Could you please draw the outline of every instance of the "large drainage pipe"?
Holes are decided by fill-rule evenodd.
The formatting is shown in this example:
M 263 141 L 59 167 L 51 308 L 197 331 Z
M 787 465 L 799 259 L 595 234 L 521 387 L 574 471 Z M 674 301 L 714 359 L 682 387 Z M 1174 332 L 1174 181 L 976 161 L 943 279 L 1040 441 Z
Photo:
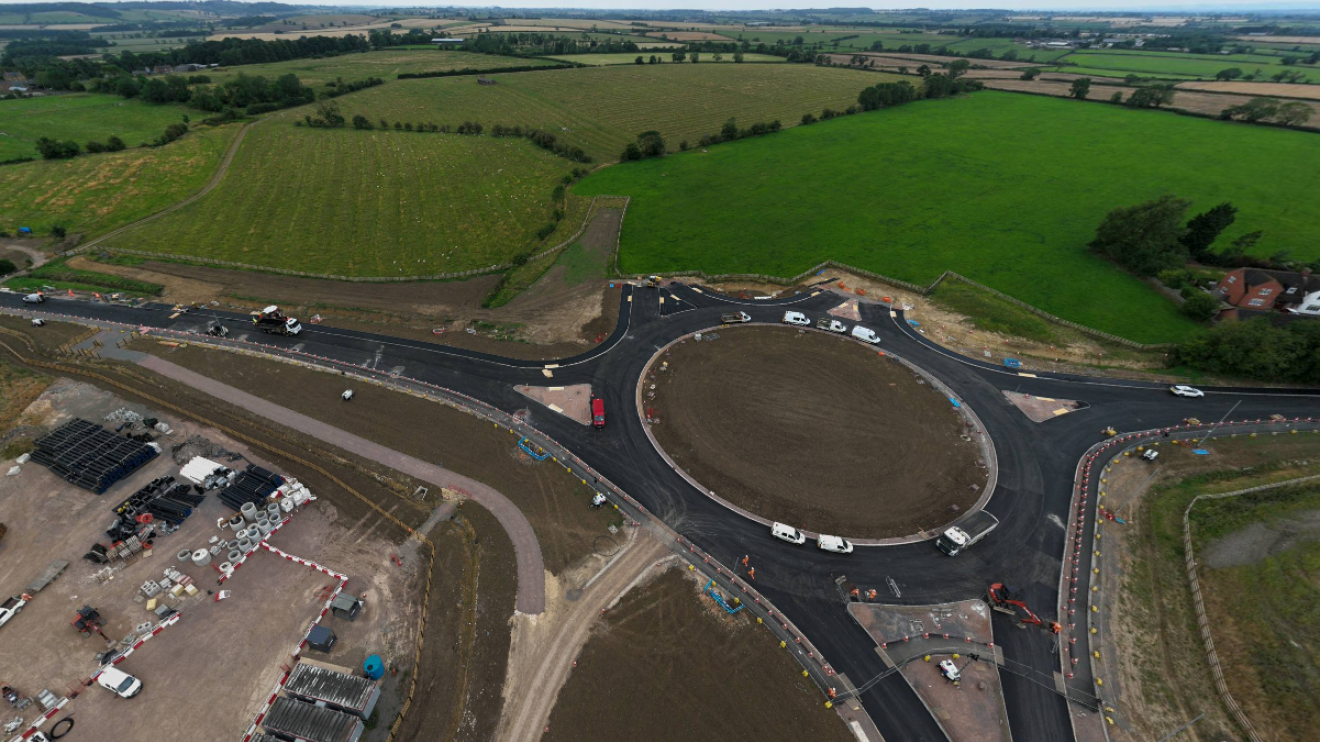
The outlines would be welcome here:
M 190 560 L 192 553 L 190 550 L 181 550 L 176 556 L 179 562 L 184 563 L 188 562 Z
M 208 549 L 199 549 L 192 553 L 192 561 L 195 565 L 200 567 L 209 565 L 211 561 L 211 555 Z
M 240 511 L 243 518 L 249 523 L 254 521 L 257 516 L 257 509 L 255 504 L 251 502 L 246 502 L 241 505 Z

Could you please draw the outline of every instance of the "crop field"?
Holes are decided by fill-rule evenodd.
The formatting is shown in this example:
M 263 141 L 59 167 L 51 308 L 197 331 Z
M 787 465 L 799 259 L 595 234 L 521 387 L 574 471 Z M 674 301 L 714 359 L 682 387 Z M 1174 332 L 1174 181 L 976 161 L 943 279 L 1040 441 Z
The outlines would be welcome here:
M 119 136 L 130 148 L 159 136 L 167 125 L 180 121 L 184 114 L 198 116 L 198 112 L 179 106 L 150 104 L 113 95 L 91 94 L 69 94 L 63 95 L 5 101 L 0 104 L 0 160 L 22 157 L 38 157 L 34 144 L 39 137 L 46 136 L 61 140 L 73 140 L 84 146 L 89 140 L 104 141 L 111 135 Z
M 632 196 L 622 235 L 621 270 L 632 273 L 702 270 L 712 273 L 762 273 L 791 277 L 829 258 L 924 286 L 949 268 L 1061 317 L 1141 342 L 1177 341 L 1191 326 L 1164 296 L 1085 250 L 1106 212 L 1170 192 L 1192 200 L 1194 213 L 1228 199 L 1240 209 L 1237 222 L 1220 238 L 1220 247 L 1243 232 L 1265 230 L 1255 252 L 1264 256 L 1285 248 L 1304 261 L 1320 257 L 1320 226 L 1310 216 L 1312 195 L 1320 183 L 1320 153 L 1305 133 L 1254 127 L 1041 97 L 986 91 L 960 99 L 927 102 L 800 127 L 780 134 L 599 171 L 574 187 L 579 195 L 607 194 Z
M 1186 80 L 1188 81 L 1212 78 L 1214 75 L 1204 76 L 1205 75 L 1143 72 L 1134 72 L 1130 70 L 1121 70 L 1074 66 L 1055 66 L 1047 69 L 1046 71 L 1058 73 L 1065 73 L 1069 75 L 1108 78 L 1120 81 L 1129 74 L 1136 74 L 1142 77 L 1155 77 L 1163 80 L 1178 81 Z M 1096 91 L 1092 90 L 1091 98 L 1096 98 Z
M 818 115 L 825 106 L 840 110 L 854 103 L 863 88 L 898 77 L 869 72 L 800 65 L 687 63 L 658 65 L 631 65 L 494 75 L 497 85 L 483 87 L 470 78 L 406 80 L 339 98 L 345 116 L 361 113 L 371 118 L 457 125 L 468 119 L 488 127 L 497 124 L 538 127 L 582 148 L 599 161 L 614 161 L 638 133 L 654 129 L 662 133 L 672 150 L 685 139 L 694 145 L 701 135 L 715 132 L 732 116 L 743 126 L 779 119 L 786 126 L 794 124 L 808 111 Z
M 635 64 L 636 57 L 642 56 L 644 60 L 648 60 L 650 55 L 657 53 L 653 51 L 632 53 L 583 54 L 552 56 L 545 59 L 560 60 L 595 66 Z M 766 54 L 746 53 L 744 63 L 784 63 L 784 58 Z M 717 63 L 712 54 L 702 53 L 700 63 Z M 734 63 L 733 55 L 729 53 L 724 53 L 718 63 Z M 670 54 L 666 52 L 657 55 L 665 64 L 673 64 Z
M 1064 61 L 1077 63 L 1081 67 L 1096 70 L 1109 70 L 1111 76 L 1123 76 L 1130 73 L 1144 75 L 1167 76 L 1180 75 L 1213 79 L 1220 70 L 1237 67 L 1249 74 L 1259 69 L 1267 77 L 1283 68 L 1279 66 L 1278 59 L 1260 55 L 1193 56 L 1152 53 L 1147 54 L 1081 50 L 1068 55 Z M 1240 62 L 1231 60 L 1231 56 L 1236 56 L 1270 61 L 1256 62 Z M 1317 77 L 1317 73 L 1312 70 L 1308 77 Z M 1074 71 L 1069 67 L 1063 67 L 1061 71 Z
M 318 59 L 303 59 L 256 65 L 246 65 L 201 73 L 210 77 L 215 84 L 241 75 L 262 76 L 272 79 L 292 72 L 305 84 L 316 87 L 339 78 L 350 81 L 379 77 L 389 82 L 402 73 L 441 72 L 466 68 L 493 69 L 515 66 L 553 66 L 555 62 L 551 61 L 480 54 L 450 50 L 425 48 L 400 50 L 395 49 L 343 55 Z
M 69 233 L 100 234 L 151 214 L 199 190 L 210 177 L 239 127 L 237 125 L 199 129 L 164 147 L 137 149 L 57 161 L 40 161 L 0 167 L 0 229 L 13 232 L 19 226 L 31 227 L 35 233 L 45 235 L 53 225 L 65 226 Z
M 223 182 L 206 197 L 174 213 L 113 238 L 109 244 L 122 248 L 208 257 L 250 264 L 337 275 L 432 275 L 500 264 L 535 242 L 535 230 L 550 222 L 550 191 L 573 165 L 522 140 L 412 132 L 309 129 L 292 125 L 297 113 L 290 112 L 262 122 L 250 131 Z

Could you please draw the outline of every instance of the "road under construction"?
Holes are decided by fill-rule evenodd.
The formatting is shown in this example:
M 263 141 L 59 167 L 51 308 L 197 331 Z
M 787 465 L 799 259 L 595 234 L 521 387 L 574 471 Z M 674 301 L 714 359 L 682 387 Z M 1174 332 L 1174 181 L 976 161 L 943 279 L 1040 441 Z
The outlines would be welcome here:
M 294 338 L 253 333 L 247 314 L 53 299 L 37 308 L 23 306 L 19 295 L 0 293 L 0 310 L 52 320 L 112 323 L 164 338 L 235 347 L 294 359 L 370 380 L 451 395 L 554 453 L 629 510 L 667 525 L 697 567 L 728 584 L 729 568 L 748 554 L 757 568 L 751 609 L 809 640 L 813 662 L 828 661 L 828 673 L 813 673 L 827 692 L 833 674 L 846 674 L 866 711 L 887 740 L 947 740 L 938 722 L 914 691 L 875 654 L 875 643 L 849 615 L 841 577 L 884 603 L 930 605 L 986 596 L 987 587 L 1011 578 L 1017 601 L 1048 630 L 1016 630 L 1025 615 L 994 612 L 996 644 L 1003 656 L 1003 690 L 1012 736 L 1020 742 L 1077 740 L 1070 702 L 1095 707 L 1099 680 L 1092 673 L 1085 617 L 1092 608 L 1089 590 L 1070 591 L 1068 578 L 1089 573 L 1094 510 L 1103 464 L 1136 443 L 1134 431 L 1211 433 L 1215 425 L 1187 426 L 1185 418 L 1224 422 L 1218 430 L 1309 431 L 1320 418 L 1320 395 L 1311 390 L 1207 387 L 1204 399 L 1180 399 L 1158 383 L 1011 370 L 953 353 L 925 338 L 906 321 L 903 311 L 880 302 L 859 304 L 862 322 L 882 337 L 881 351 L 914 364 L 948 388 L 955 403 L 972 409 L 993 446 L 994 489 L 983 506 L 1001 521 L 996 531 L 958 557 L 947 557 L 927 538 L 858 547 L 848 555 L 776 542 L 764 524 L 726 507 L 684 478 L 654 446 L 639 407 L 638 383 L 657 351 L 678 338 L 719 327 L 723 313 L 744 312 L 752 323 L 779 324 L 786 309 L 804 313 L 813 323 L 844 300 L 838 293 L 822 290 L 771 299 L 739 300 L 689 285 L 651 287 L 624 287 L 618 325 L 610 337 L 579 356 L 552 362 L 516 360 L 384 335 L 308 325 Z M 599 431 L 551 413 L 514 423 L 513 414 L 529 405 L 516 386 L 588 384 L 611 412 L 608 428 Z M 1006 400 L 1004 391 L 1087 402 L 1086 410 L 1037 424 Z M 520 568 L 519 600 L 544 588 L 523 582 L 536 579 Z M 217 321 L 231 329 L 226 339 L 204 334 Z M 1125 433 L 1111 437 L 1097 431 L 1111 428 Z

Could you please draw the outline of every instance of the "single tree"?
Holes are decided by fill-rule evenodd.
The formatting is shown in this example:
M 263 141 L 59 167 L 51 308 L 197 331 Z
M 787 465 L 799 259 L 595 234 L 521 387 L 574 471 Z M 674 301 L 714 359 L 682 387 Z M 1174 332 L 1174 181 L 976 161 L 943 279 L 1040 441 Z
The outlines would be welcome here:
M 736 140 L 739 136 L 739 131 L 734 118 L 729 118 L 723 125 L 721 129 L 721 141 L 731 141 Z
M 1039 75 L 1040 71 L 1038 68 L 1026 68 L 1019 79 L 1030 81 L 1035 79 Z
M 1221 304 L 1220 300 L 1196 287 L 1189 286 L 1183 288 L 1180 293 L 1184 301 L 1180 308 L 1181 312 L 1186 316 L 1196 321 L 1207 321 L 1213 318 L 1219 312 Z
M 673 62 L 679 63 L 684 62 L 686 58 L 686 54 L 683 52 L 674 52 L 671 56 Z
M 698 63 L 700 55 L 699 52 L 694 51 L 689 55 L 692 63 Z
M 362 115 L 358 114 L 353 116 L 352 120 L 352 124 L 355 129 L 364 130 L 373 128 L 373 126 L 369 119 Z
M 917 68 L 917 73 L 919 76 L 926 77 L 931 74 L 931 68 L 927 65 L 923 64 Z
M 643 56 L 639 55 L 640 56 L 637 56 L 635 60 L 635 64 L 639 65 L 643 65 L 644 61 Z
M 734 52 L 733 59 L 734 63 L 743 63 L 745 59 L 744 54 L 741 50 Z
M 1108 101 L 1113 104 L 1121 104 L 1123 101 L 1123 93 L 1120 91 L 1115 91 Z
M 50 229 L 51 236 L 57 239 L 64 239 L 67 233 L 67 231 L 65 227 L 61 225 L 53 225 Z
M 1091 78 L 1081 78 L 1073 81 L 1070 87 L 1069 95 L 1076 99 L 1085 99 L 1089 93 L 1091 82 Z
M 640 149 L 636 143 L 629 143 L 625 148 L 620 159 L 623 162 L 642 160 L 642 154 Z
M 1264 119 L 1272 117 L 1279 111 L 1280 103 L 1276 100 L 1260 97 L 1250 99 L 1247 103 L 1227 108 L 1221 113 L 1221 118 L 1230 119 L 1240 119 L 1251 123 L 1255 123 Z
M 1227 81 L 1235 80 L 1243 76 L 1243 71 L 1239 68 L 1230 68 L 1219 71 L 1216 75 L 1216 80 Z
M 1187 230 L 1181 241 L 1188 250 L 1192 258 L 1199 261 L 1204 258 L 1219 235 L 1234 222 L 1237 210 L 1230 202 L 1224 202 L 1192 218 L 1187 224 Z
M 946 74 L 952 80 L 956 79 L 967 71 L 970 67 L 970 62 L 966 59 L 959 59 L 946 64 Z
M 1306 104 L 1298 101 L 1292 101 L 1279 106 L 1274 119 L 1286 126 L 1300 126 L 1306 124 L 1312 116 L 1314 110 Z
M 1166 194 L 1158 199 L 1133 206 L 1116 208 L 1108 213 L 1097 230 L 1095 239 L 1087 245 L 1092 251 L 1125 267 L 1138 275 L 1153 276 L 1164 270 L 1181 267 L 1188 259 L 1187 249 L 1181 242 L 1184 232 L 1183 224 L 1190 201 Z
M 713 61 L 718 62 L 722 62 L 723 56 L 721 53 L 715 52 L 712 57 Z

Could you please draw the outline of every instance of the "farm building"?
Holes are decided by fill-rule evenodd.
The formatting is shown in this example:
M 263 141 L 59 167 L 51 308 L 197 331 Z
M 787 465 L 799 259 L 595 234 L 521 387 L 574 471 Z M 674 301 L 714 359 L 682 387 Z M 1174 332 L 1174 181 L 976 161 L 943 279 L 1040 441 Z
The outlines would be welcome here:
M 1262 311 L 1275 310 L 1320 317 L 1320 277 L 1314 276 L 1309 269 L 1297 272 L 1247 268 L 1239 268 L 1226 274 L 1216 287 L 1215 294 L 1233 307 Z

